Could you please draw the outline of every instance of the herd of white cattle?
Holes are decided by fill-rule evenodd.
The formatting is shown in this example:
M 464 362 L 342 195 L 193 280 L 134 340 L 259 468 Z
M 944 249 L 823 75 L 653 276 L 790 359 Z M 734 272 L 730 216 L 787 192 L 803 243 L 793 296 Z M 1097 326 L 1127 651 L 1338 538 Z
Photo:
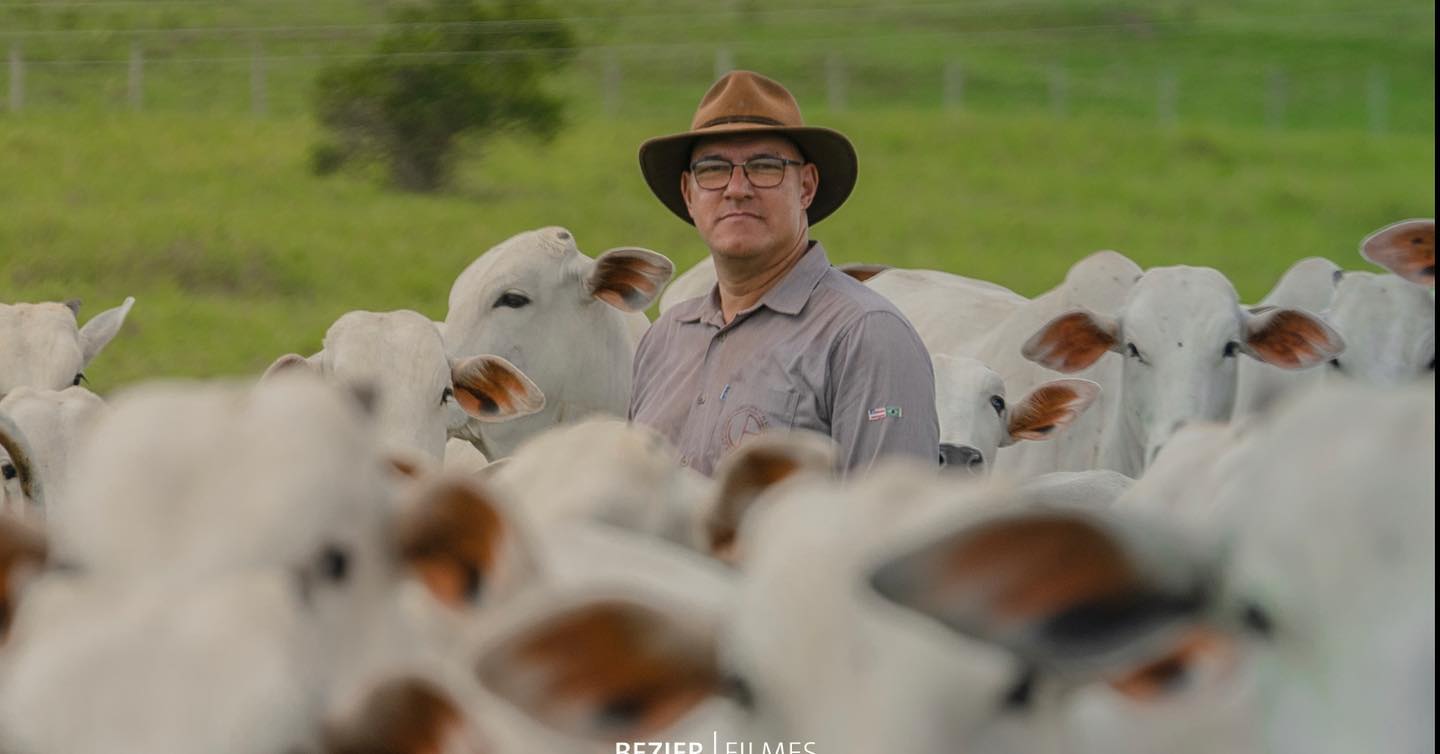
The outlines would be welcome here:
M 609 754 L 1142 753 L 1329 754 L 1434 752 L 1434 220 L 1405 220 L 1362 240 L 1361 255 L 1388 272 L 1345 271 L 1318 257 L 1297 262 L 1257 306 L 1246 306 L 1217 270 L 1182 266 L 1145 269 L 1113 250 L 1081 258 L 1050 291 L 1030 299 L 995 284 L 934 271 L 856 265 L 846 270 L 896 303 L 933 353 L 941 434 L 937 465 L 890 459 L 858 474 L 836 475 L 832 441 L 813 432 L 769 432 L 735 449 L 708 479 L 683 466 L 662 436 L 624 422 L 633 354 L 655 300 L 663 310 L 714 285 L 708 260 L 677 278 L 668 258 L 638 247 L 586 256 L 562 227 L 524 232 L 487 251 L 457 277 L 443 323 L 409 311 L 345 313 L 325 334 L 319 353 L 280 355 L 258 380 L 148 381 L 102 399 L 80 385 L 85 367 L 120 333 L 134 299 L 78 323 L 78 302 L 0 305 L 0 752 L 7 754 Z

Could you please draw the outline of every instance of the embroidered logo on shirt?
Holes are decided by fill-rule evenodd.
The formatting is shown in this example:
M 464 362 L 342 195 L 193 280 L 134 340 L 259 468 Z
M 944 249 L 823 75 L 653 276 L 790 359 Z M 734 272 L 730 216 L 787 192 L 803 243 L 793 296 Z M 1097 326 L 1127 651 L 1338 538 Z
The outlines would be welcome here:
M 869 421 L 877 421 L 882 420 L 888 417 L 900 418 L 902 414 L 901 408 L 894 406 L 872 408 L 867 415 Z
M 768 428 L 769 422 L 765 414 L 757 407 L 750 405 L 744 405 L 729 415 L 722 427 L 722 444 L 727 451 L 735 448 L 748 437 L 765 432 Z

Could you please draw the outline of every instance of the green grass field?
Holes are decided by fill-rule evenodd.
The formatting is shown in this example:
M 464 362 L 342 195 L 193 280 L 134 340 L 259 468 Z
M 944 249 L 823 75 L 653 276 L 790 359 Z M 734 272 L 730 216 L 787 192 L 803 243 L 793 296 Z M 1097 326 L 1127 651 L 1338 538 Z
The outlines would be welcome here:
M 455 189 L 437 196 L 410 196 L 383 189 L 362 172 L 319 178 L 309 173 L 309 150 L 318 135 L 306 108 L 312 75 L 337 55 L 364 53 L 380 31 L 384 0 L 98 0 L 0 0 L 0 47 L 20 50 L 25 62 L 25 108 L 0 118 L 0 301 L 84 298 L 83 318 L 134 294 L 138 301 L 119 339 L 87 371 L 97 391 L 147 377 L 255 373 L 283 352 L 315 350 L 326 327 L 345 310 L 410 308 L 442 318 L 450 283 L 470 260 L 516 231 L 552 224 L 569 227 L 590 254 L 629 243 L 658 249 L 686 268 L 705 253 L 692 229 L 674 219 L 650 196 L 638 174 L 634 149 L 648 136 L 681 129 L 713 72 L 717 49 L 792 86 L 810 120 L 846 130 L 861 151 L 861 182 L 846 207 L 815 230 L 837 260 L 938 268 L 989 279 L 1031 295 L 1053 285 L 1073 261 L 1098 248 L 1117 248 L 1145 264 L 1212 264 L 1230 276 L 1244 298 L 1257 299 L 1291 261 L 1313 254 L 1363 269 L 1355 247 L 1364 233 L 1396 219 L 1434 215 L 1434 5 L 1414 0 L 1378 4 L 1349 0 L 1160 0 L 970 0 L 959 2 L 853 0 L 577 1 L 554 5 L 575 22 L 582 46 L 572 71 L 555 85 L 573 98 L 569 127 L 550 145 L 515 138 L 491 142 L 467 164 Z M 143 111 L 127 110 L 127 54 L 135 43 L 146 53 Z M 250 54 L 264 50 L 268 116 L 250 115 Z M 941 107 L 946 65 L 964 71 L 963 110 Z M 1157 80 L 1173 76 L 1175 125 L 1158 123 Z M 1066 107 L 1057 113 L 1049 90 L 1063 70 Z M 833 101 L 832 58 L 844 72 L 843 101 Z M 1283 107 L 1268 100 L 1275 80 L 1283 81 Z M 1384 97 L 1367 89 L 1379 76 Z
M 88 372 L 97 390 L 149 376 L 257 372 L 282 352 L 315 350 L 327 325 L 346 310 L 408 308 L 443 318 L 449 284 L 465 265 L 491 245 L 520 230 L 551 224 L 567 226 L 591 254 L 612 246 L 637 243 L 664 252 L 685 269 L 705 253 L 692 229 L 669 216 L 648 193 L 639 177 L 633 152 L 643 138 L 675 127 L 674 118 L 585 122 L 548 145 L 509 140 L 492 144 L 452 193 L 432 198 L 395 194 L 356 174 L 317 179 L 306 168 L 313 127 L 304 120 L 261 122 L 179 114 L 69 118 L 53 115 L 13 118 L 0 125 L 0 154 L 6 155 L 0 203 L 0 299 L 9 300 L 83 298 L 90 314 L 133 294 L 138 300 L 123 333 Z M 1118 248 L 1145 265 L 1184 263 L 1215 266 L 1233 278 L 1243 297 L 1256 299 L 1291 261 L 1307 255 L 1325 255 L 1352 269 L 1366 266 L 1354 250 L 1361 235 L 1396 218 L 1434 215 L 1433 138 L 1392 136 L 1381 141 L 1355 132 L 1287 134 L 1197 128 L 1169 132 L 1125 121 L 940 115 L 931 111 L 895 111 L 826 118 L 853 136 L 862 156 L 861 181 L 845 209 L 815 229 L 836 259 L 931 267 L 993 280 L 1030 295 L 1053 285 L 1072 261 L 1097 248 Z

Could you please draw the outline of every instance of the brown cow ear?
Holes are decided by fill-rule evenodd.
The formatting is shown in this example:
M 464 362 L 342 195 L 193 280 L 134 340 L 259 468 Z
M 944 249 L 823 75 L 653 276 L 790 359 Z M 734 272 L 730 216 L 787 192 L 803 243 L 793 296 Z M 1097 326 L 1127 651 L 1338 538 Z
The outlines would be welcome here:
M 523 563 L 527 554 L 513 520 L 487 489 L 472 478 L 440 474 L 421 486 L 413 503 L 398 523 L 396 534 L 396 548 L 401 559 L 437 600 L 448 606 L 458 609 L 481 604 L 505 574 L 504 569 Z
M 1237 639 L 1207 627 L 1199 626 L 1177 634 L 1170 646 L 1155 659 L 1121 668 L 1120 672 L 1108 675 L 1104 680 L 1111 688 L 1137 702 L 1148 702 L 1160 700 L 1177 689 L 1189 687 L 1197 677 L 1218 676 L 1229 673 L 1238 659 Z
M 1186 548 L 1149 532 L 1145 540 L 1152 552 L 1168 551 L 1172 559 L 1153 557 L 1144 564 L 1114 526 L 1092 512 L 1036 508 L 1022 513 L 1007 513 L 957 529 L 884 563 L 871 574 L 870 584 L 879 594 L 897 604 L 934 619 L 959 634 L 1011 650 L 1028 665 L 1057 673 L 1072 680 L 1089 681 L 1152 661 L 1168 652 L 1178 636 L 1196 624 L 1207 603 L 1208 573 L 1182 556 Z
M 433 754 L 444 751 L 449 740 L 458 735 L 464 735 L 465 726 L 464 717 L 455 701 L 443 690 L 431 683 L 415 677 L 403 677 L 386 681 L 368 692 L 356 709 L 342 719 L 326 725 L 322 754 Z
M 545 396 L 538 386 L 516 366 L 504 358 L 492 355 L 479 355 L 451 364 L 452 388 L 456 401 L 467 414 L 481 421 L 497 422 L 506 421 L 538 412 L 544 408 Z
M 641 312 L 650 306 L 674 274 L 674 264 L 663 255 L 646 249 L 629 247 L 608 250 L 596 258 L 593 269 L 586 281 L 588 291 L 596 298 L 623 312 Z
M 1022 354 L 1026 359 L 1062 373 L 1073 373 L 1091 366 L 1109 351 L 1119 349 L 1119 325 L 1114 319 L 1083 310 L 1075 310 L 1060 315 L 1049 322 L 1023 344 Z
M 1435 278 L 1435 223 L 1433 219 L 1415 219 L 1392 224 L 1373 233 L 1362 241 L 1361 253 L 1364 258 L 1391 271 L 1402 278 L 1421 285 L 1433 287 Z
M 1344 351 L 1345 345 L 1340 335 L 1319 317 L 1299 309 L 1277 308 L 1246 317 L 1246 335 L 1240 350 L 1260 361 L 1285 369 L 1302 369 L 1318 365 L 1335 358 Z
M 20 602 L 21 593 L 30 578 L 44 566 L 48 557 L 48 542 L 43 534 L 23 522 L 8 516 L 0 516 L 0 646 L 6 641 Z
M 839 270 L 848 276 L 853 278 L 858 281 L 864 282 L 886 270 L 892 269 L 890 265 L 859 263 L 848 263 L 837 266 Z
M 746 442 L 722 459 L 715 470 L 716 491 L 704 519 L 704 542 L 710 553 L 719 559 L 733 564 L 737 559 L 737 537 L 743 518 L 763 492 L 783 480 L 802 472 L 828 474 L 835 465 L 837 450 L 834 442 L 824 435 L 806 430 L 786 433 L 767 433 Z
M 1036 388 L 1011 409 L 1008 425 L 1009 439 L 1001 445 L 1007 445 L 1019 440 L 1046 440 L 1073 423 L 1093 402 L 1101 392 L 1100 385 L 1090 380 L 1076 379 L 1062 379 L 1044 383 Z
M 575 604 L 517 628 L 484 653 L 476 668 L 483 685 L 548 728 L 592 741 L 652 740 L 709 697 L 720 693 L 723 686 L 712 634 L 702 627 L 688 623 L 675 611 L 667 611 L 631 598 L 596 598 Z

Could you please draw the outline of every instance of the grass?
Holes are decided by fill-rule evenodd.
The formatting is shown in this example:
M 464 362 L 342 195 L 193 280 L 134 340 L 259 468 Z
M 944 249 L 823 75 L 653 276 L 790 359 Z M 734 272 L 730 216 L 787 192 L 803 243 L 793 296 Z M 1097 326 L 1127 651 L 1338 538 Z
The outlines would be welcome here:
M 282 352 L 313 352 L 327 326 L 345 310 L 410 308 L 441 319 L 450 283 L 470 260 L 516 231 L 564 224 L 589 253 L 632 243 L 663 251 L 683 270 L 705 253 L 692 229 L 669 216 L 648 193 L 638 175 L 634 148 L 646 137 L 682 127 L 685 106 L 665 117 L 585 118 L 548 146 L 518 139 L 494 142 L 467 168 L 454 192 L 431 197 L 396 194 L 357 174 L 314 178 L 306 166 L 315 128 L 304 118 L 250 119 L 199 113 L 35 112 L 1 119 L 0 301 L 84 298 L 83 318 L 133 295 L 138 299 L 123 332 L 87 373 L 98 391 L 146 377 L 256 373 Z M 1396 219 L 1434 215 L 1433 135 L 1373 137 L 1354 130 L 1288 132 L 1187 125 L 1169 131 L 1135 119 L 942 113 L 932 108 L 811 113 L 810 117 L 850 133 L 862 157 L 860 185 L 844 209 L 815 229 L 837 262 L 864 261 L 943 269 L 992 280 L 1032 295 L 1054 284 L 1072 261 L 1097 248 L 1118 248 L 1145 265 L 1182 263 L 1215 266 L 1230 276 L 1245 299 L 1257 300 L 1290 262 L 1307 255 L 1327 256 L 1349 268 L 1365 268 L 1355 246 L 1364 233 Z

